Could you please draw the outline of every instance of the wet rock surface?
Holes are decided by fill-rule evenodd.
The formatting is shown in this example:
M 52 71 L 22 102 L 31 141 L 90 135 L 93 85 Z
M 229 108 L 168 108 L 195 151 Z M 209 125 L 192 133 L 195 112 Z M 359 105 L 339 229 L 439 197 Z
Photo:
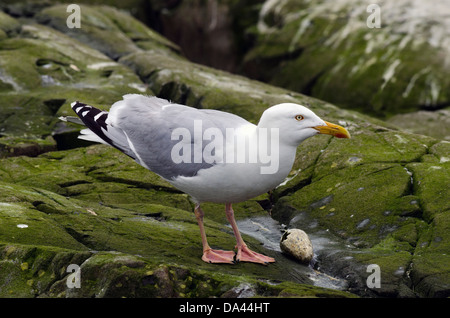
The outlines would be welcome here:
M 325 1 L 293 1 L 247 0 L 243 1 L 211 1 L 203 4 L 180 1 L 176 5 L 160 3 L 151 7 L 156 18 L 151 25 L 181 46 L 191 60 L 219 68 L 234 71 L 259 80 L 322 99 L 346 108 L 361 110 L 376 116 L 387 117 L 400 113 L 420 111 L 434 111 L 449 108 L 448 86 L 449 63 L 448 56 L 450 6 L 448 0 L 436 0 L 432 6 L 421 1 L 379 1 L 375 3 L 363 0 L 342 0 L 332 3 Z M 420 128 L 414 132 L 422 134 L 424 130 Z M 191 20 L 184 17 L 196 17 Z
M 182 55 L 178 47 L 126 13 L 110 7 L 82 5 L 84 26 L 79 30 L 65 28 L 66 6 L 47 3 L 28 11 L 19 5 L 2 5 L 0 13 L 0 273 L 0 296 L 5 297 L 209 297 L 233 296 L 366 297 L 446 297 L 450 296 L 449 251 L 450 143 L 440 138 L 401 131 L 392 124 L 291 91 L 194 63 Z M 201 262 L 201 244 L 192 204 L 187 196 L 114 149 L 101 145 L 82 144 L 76 138 L 80 127 L 57 121 L 60 115 L 73 115 L 69 105 L 77 99 L 106 110 L 125 93 L 153 94 L 195 107 L 218 109 L 235 113 L 255 123 L 266 108 L 276 103 L 293 102 L 305 105 L 327 120 L 346 126 L 353 138 L 345 141 L 317 135 L 300 145 L 292 172 L 288 179 L 270 193 L 234 206 L 240 227 L 251 248 L 275 258 L 277 262 L 266 267 L 254 264 L 240 264 L 220 267 Z M 284 256 L 278 246 L 283 230 L 301 227 L 310 236 L 315 254 L 308 267 Z M 222 205 L 204 204 L 205 226 L 213 248 L 232 249 L 235 244 Z M 83 272 L 80 289 L 66 287 L 69 264 L 78 264 Z M 381 269 L 381 288 L 367 288 L 367 267 L 376 263 Z
M 444 108 L 449 105 L 450 98 L 448 94 L 450 65 L 447 57 L 449 46 L 450 4 L 448 0 L 437 1 L 431 6 L 419 1 L 378 1 L 375 5 L 369 1 L 342 0 L 337 2 L 317 1 L 265 1 L 258 17 L 257 25 L 252 30 L 255 38 L 254 45 L 244 57 L 244 67 L 248 75 L 343 106 L 354 109 L 360 109 L 376 115 L 390 115 L 402 112 L 424 109 L 432 110 Z

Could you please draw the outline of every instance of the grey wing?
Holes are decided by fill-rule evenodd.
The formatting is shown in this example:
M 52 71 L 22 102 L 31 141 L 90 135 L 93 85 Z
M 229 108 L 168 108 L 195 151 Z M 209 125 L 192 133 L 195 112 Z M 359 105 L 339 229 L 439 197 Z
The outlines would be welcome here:
M 217 127 L 224 130 L 227 128 L 238 128 L 243 125 L 249 125 L 249 122 L 243 118 L 234 114 L 216 110 L 210 109 L 201 109 L 198 111 L 208 116 L 208 118 Z
M 195 176 L 199 170 L 209 168 L 218 163 L 205 160 L 203 152 L 207 143 L 203 139 L 203 134 L 206 129 L 211 128 L 217 129 L 225 135 L 225 128 L 234 128 L 250 123 L 238 116 L 218 111 L 208 110 L 200 110 L 183 105 L 171 104 L 166 101 L 165 105 L 155 105 L 149 101 L 141 98 L 125 99 L 119 103 L 115 104 L 108 119 L 111 125 L 122 130 L 127 139 L 131 149 L 136 156 L 136 161 L 150 170 L 169 180 L 181 176 Z M 222 148 L 215 151 L 223 151 Z

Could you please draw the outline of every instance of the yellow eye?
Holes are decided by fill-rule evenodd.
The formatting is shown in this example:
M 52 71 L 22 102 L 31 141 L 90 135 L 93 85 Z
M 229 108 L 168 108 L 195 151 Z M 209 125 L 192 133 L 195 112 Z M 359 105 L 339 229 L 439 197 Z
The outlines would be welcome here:
M 295 118 L 297 121 L 300 121 L 304 119 L 305 118 L 301 115 L 296 115 Z

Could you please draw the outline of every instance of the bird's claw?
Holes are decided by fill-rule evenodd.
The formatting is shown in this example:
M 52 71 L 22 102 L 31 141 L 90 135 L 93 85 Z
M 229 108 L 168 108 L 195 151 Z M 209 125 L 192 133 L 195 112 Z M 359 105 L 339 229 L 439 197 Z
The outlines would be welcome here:
M 246 246 L 237 247 L 237 252 L 232 251 L 228 251 L 209 249 L 205 250 L 201 259 L 206 262 L 211 264 L 216 263 L 220 263 L 237 264 L 240 262 L 249 262 L 262 264 L 267 265 L 270 263 L 275 262 L 275 259 L 253 251 L 251 250 Z
M 236 262 L 234 261 L 235 253 L 232 251 L 226 251 L 220 250 L 208 249 L 204 251 L 202 258 L 202 260 L 208 263 L 226 263 L 233 264 Z
M 235 258 L 238 262 L 248 262 L 257 263 L 265 265 L 275 262 L 275 259 L 264 255 L 253 251 L 249 249 L 246 245 L 242 245 L 244 246 L 236 246 L 237 250 L 237 252 Z

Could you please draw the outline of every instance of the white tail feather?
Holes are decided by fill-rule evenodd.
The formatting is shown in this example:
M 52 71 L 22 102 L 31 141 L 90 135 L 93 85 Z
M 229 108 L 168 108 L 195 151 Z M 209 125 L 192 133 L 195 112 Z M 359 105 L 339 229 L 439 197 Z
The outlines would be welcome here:
M 100 143 L 107 145 L 109 145 L 109 144 L 94 133 L 89 129 L 87 128 L 81 130 L 79 135 L 78 138 L 79 139 L 95 142 Z

